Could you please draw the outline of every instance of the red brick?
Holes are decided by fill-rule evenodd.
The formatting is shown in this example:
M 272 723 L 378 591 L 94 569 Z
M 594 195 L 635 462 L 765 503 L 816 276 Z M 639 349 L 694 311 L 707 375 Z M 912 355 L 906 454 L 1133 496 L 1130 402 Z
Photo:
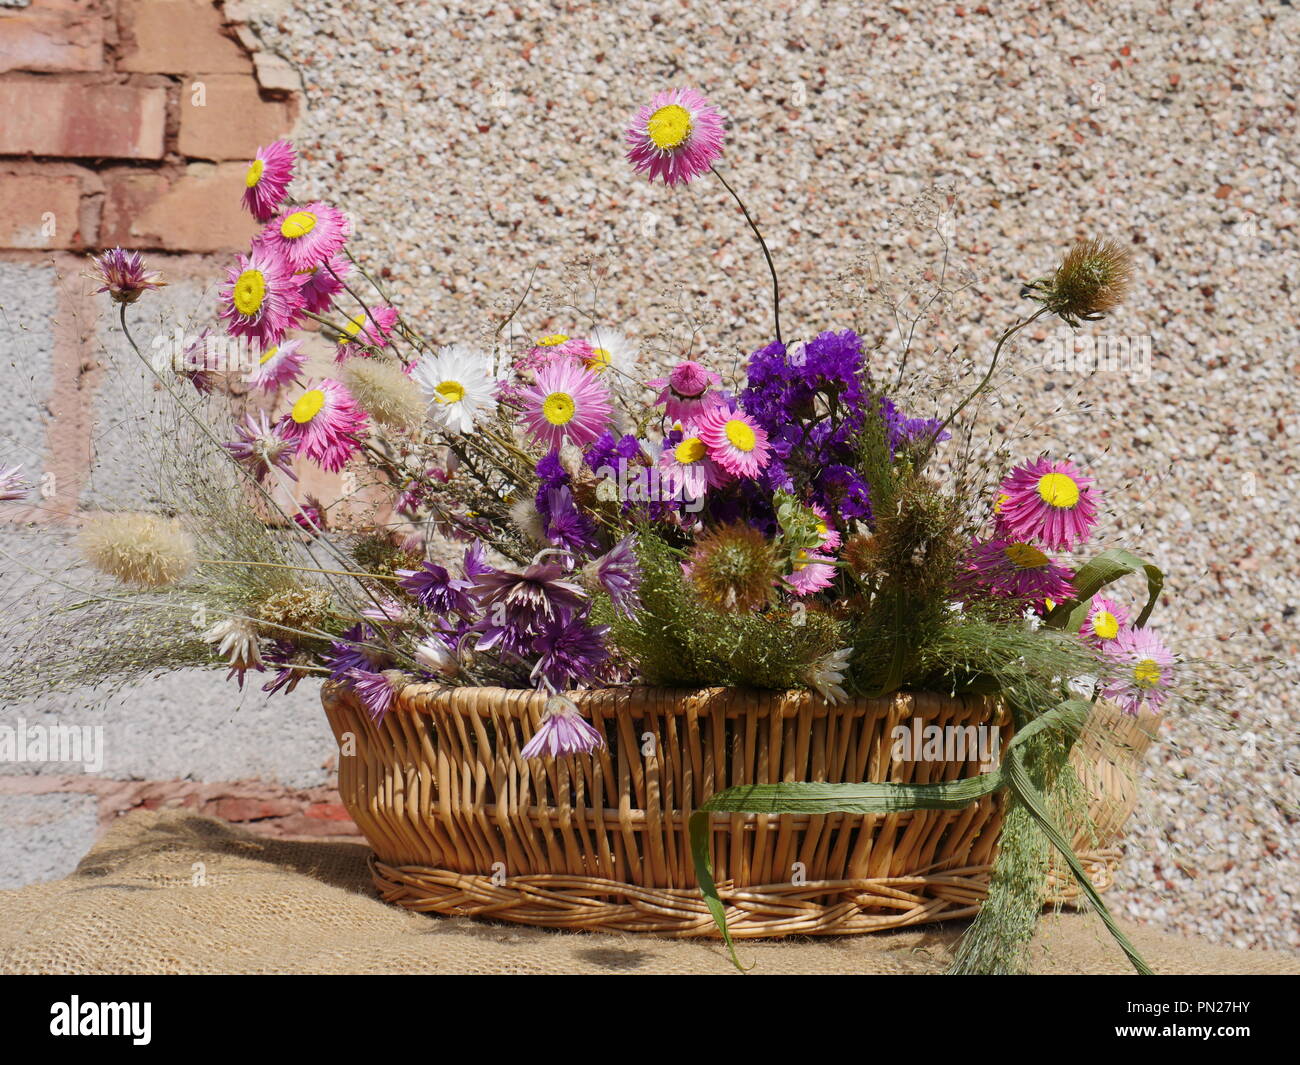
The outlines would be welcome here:
M 81 230 L 81 183 L 75 175 L 52 175 L 35 171 L 23 173 L 0 173 L 0 248 L 82 248 L 88 242 Z
M 98 0 L 34 0 L 29 7 L 16 9 L 0 8 L 0 73 L 15 71 L 50 72 L 96 72 L 104 68 L 104 23 Z
M 351 817 L 343 803 L 322 803 L 311 804 L 303 810 L 304 815 L 309 818 L 336 821 L 351 821 Z
M 240 822 L 251 821 L 273 817 L 280 817 L 297 813 L 302 805 L 283 799 L 261 799 L 238 797 L 223 797 L 208 805 L 204 805 L 203 811 L 228 821 Z
M 251 60 L 236 41 L 222 32 L 224 22 L 221 14 L 210 0 L 123 0 L 120 10 L 124 46 L 118 69 L 131 72 L 182 74 L 197 70 L 206 73 L 241 73 L 252 70 Z
M 0 154 L 66 157 L 159 159 L 163 156 L 167 91 L 160 86 L 141 86 L 106 83 L 91 79 L 12 76 L 0 79 L 0 115 L 6 116 L 0 124 Z
M 246 249 L 259 227 L 240 204 L 247 167 L 242 163 L 216 164 L 192 164 L 173 176 L 161 171 L 111 170 L 104 173 L 105 199 L 99 239 L 100 245 L 198 252 L 221 252 Z
M 212 160 L 250 160 L 259 147 L 285 135 L 293 124 L 292 105 L 286 101 L 262 99 L 257 81 L 250 75 L 195 75 L 185 79 L 180 108 L 179 151 L 187 157 Z M 193 87 L 197 82 L 203 86 L 202 97 L 196 97 Z M 194 102 L 196 98 L 202 99 L 201 105 Z

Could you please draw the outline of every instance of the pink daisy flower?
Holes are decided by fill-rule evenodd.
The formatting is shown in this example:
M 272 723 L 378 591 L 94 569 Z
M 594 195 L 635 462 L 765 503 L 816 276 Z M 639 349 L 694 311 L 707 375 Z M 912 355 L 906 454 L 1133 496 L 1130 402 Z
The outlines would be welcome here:
M 1174 674 L 1174 656 L 1150 629 L 1142 628 L 1124 630 L 1106 646 L 1106 656 L 1113 670 L 1103 680 L 1102 692 L 1105 697 L 1114 700 L 1126 713 L 1137 715 L 1144 700 L 1156 713 L 1167 696 Z
M 784 582 L 796 596 L 805 596 L 833 585 L 836 569 L 832 558 L 800 550 L 794 562 L 792 572 L 783 577 Z
M 289 340 L 268 348 L 260 355 L 258 363 L 246 376 L 245 380 L 250 388 L 271 392 L 287 385 L 297 383 L 302 370 L 308 359 L 308 354 L 301 350 L 303 341 Z
M 278 426 L 283 438 L 298 441 L 298 455 L 315 462 L 328 472 L 338 472 L 361 447 L 359 436 L 367 429 L 367 418 L 346 387 L 338 381 L 326 379 L 300 395 Z
M 692 430 L 686 429 L 680 442 L 666 441 L 657 463 L 660 469 L 663 488 L 668 498 L 697 499 L 702 497 L 710 487 L 719 487 L 728 480 L 724 471 L 709 457 L 707 444 Z
M 721 400 L 719 393 L 713 389 L 721 383 L 720 375 L 706 369 L 698 363 L 688 360 L 677 365 L 667 377 L 654 379 L 646 383 L 649 387 L 661 390 L 655 402 L 665 404 L 665 415 L 673 421 L 679 421 L 685 424 L 697 421 L 702 415 L 720 404 Z
M 1087 541 L 1096 525 L 1097 497 L 1092 489 L 1093 479 L 1083 475 L 1069 462 L 1049 460 L 1045 455 L 1035 460 L 1015 468 L 1000 486 L 1002 498 L 996 512 L 999 533 L 1011 539 L 1035 542 L 1054 549 L 1068 549 Z
M 637 112 L 626 130 L 627 157 L 637 172 L 647 174 L 650 180 L 659 178 L 669 185 L 687 182 L 708 170 L 721 153 L 725 130 L 724 115 L 701 94 L 693 89 L 675 89 L 655 94 L 650 103 Z
M 220 294 L 221 317 L 227 320 L 227 331 L 234 336 L 246 336 L 265 349 L 279 344 L 286 330 L 296 325 L 302 305 L 302 296 L 291 269 L 284 259 L 263 245 L 255 244 L 248 256 L 239 256 L 238 265 L 229 271 L 227 281 Z
M 1128 625 L 1129 613 L 1125 608 L 1105 598 L 1097 597 L 1092 600 L 1085 619 L 1078 634 L 1088 642 L 1099 647 L 1105 647 L 1112 644 Z
M 580 446 L 595 440 L 610 421 L 612 409 L 609 393 L 596 375 L 574 360 L 562 359 L 548 364 L 538 372 L 536 383 L 520 392 L 520 398 L 524 405 L 523 416 L 526 427 L 533 439 L 553 449 L 568 441 Z
M 343 254 L 336 254 L 327 260 L 297 273 L 306 310 L 320 315 L 329 310 L 335 297 L 344 290 L 344 282 L 351 268 L 351 262 Z
M 351 355 L 356 354 L 357 345 L 376 347 L 386 346 L 398 317 L 398 312 L 390 306 L 377 306 L 370 308 L 368 313 L 364 310 L 353 316 L 336 339 L 339 346 L 336 361 L 342 362 Z
M 323 202 L 315 201 L 302 207 L 293 209 L 267 227 L 259 237 L 260 242 L 285 259 L 294 271 L 305 270 L 328 260 L 341 250 L 350 232 L 350 223 L 345 215 L 336 208 Z
M 727 406 L 717 406 L 706 412 L 697 424 L 698 435 L 708 447 L 709 456 L 726 472 L 735 476 L 754 478 L 768 463 L 771 453 L 767 432 L 744 413 L 730 410 Z
M 826 508 L 818 504 L 813 504 L 809 507 L 818 518 L 817 530 L 820 538 L 817 550 L 821 553 L 833 552 L 840 547 L 842 540 L 840 534 L 831 523 L 830 515 Z
M 993 539 L 986 542 L 974 541 L 966 565 L 965 583 L 969 583 L 995 596 L 1031 600 L 1052 599 L 1060 602 L 1073 597 L 1072 572 L 1065 566 L 1047 556 L 1036 547 L 1028 543 L 1003 539 Z
M 296 160 L 296 154 L 291 144 L 284 140 L 277 140 L 267 146 L 259 148 L 247 172 L 243 203 L 258 222 L 265 223 L 271 219 L 283 201 L 292 177 Z
M 108 292 L 114 302 L 129 304 L 135 302 L 145 291 L 166 287 L 159 272 L 148 269 L 138 251 L 128 251 L 118 247 L 91 258 L 96 273 L 89 275 L 93 280 L 102 282 L 102 287 L 96 289 L 97 293 Z

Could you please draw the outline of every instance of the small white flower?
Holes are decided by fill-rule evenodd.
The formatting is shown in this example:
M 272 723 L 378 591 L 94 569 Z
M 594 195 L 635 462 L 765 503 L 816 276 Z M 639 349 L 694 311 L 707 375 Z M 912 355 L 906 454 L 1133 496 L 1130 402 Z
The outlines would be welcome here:
M 250 669 L 261 670 L 263 665 L 257 628 L 252 621 L 242 618 L 229 618 L 219 622 L 202 634 L 202 640 L 217 645 L 217 654 L 225 658 L 232 670 L 244 671 Z
M 584 361 L 587 368 L 599 374 L 611 368 L 625 372 L 639 359 L 639 349 L 636 343 L 621 332 L 603 327 L 594 329 L 590 340 L 593 350 L 592 356 Z
M 413 651 L 414 659 L 430 672 L 447 677 L 456 676 L 460 671 L 460 664 L 456 656 L 440 638 L 430 637 L 418 642 Z
M 828 654 L 811 664 L 806 670 L 804 676 L 805 681 L 820 694 L 827 703 L 835 705 L 848 699 L 847 694 L 842 686 L 852 652 L 852 647 L 845 647 Z
M 421 356 L 412 371 L 411 377 L 429 399 L 429 416 L 435 427 L 460 433 L 469 433 L 478 420 L 495 410 L 497 383 L 489 373 L 490 357 L 462 344 L 453 344 L 441 348 L 434 354 Z

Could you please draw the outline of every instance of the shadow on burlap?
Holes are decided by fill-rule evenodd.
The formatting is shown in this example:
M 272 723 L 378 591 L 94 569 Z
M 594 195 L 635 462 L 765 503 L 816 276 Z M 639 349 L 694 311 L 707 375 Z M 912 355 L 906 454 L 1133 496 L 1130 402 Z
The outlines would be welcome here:
M 328 973 L 535 974 L 560 973 L 733 974 L 725 953 L 717 941 L 680 941 L 636 936 L 557 932 L 512 925 L 413 914 L 379 901 L 370 886 L 364 845 L 345 842 L 299 842 L 259 838 L 220 821 L 184 811 L 136 812 L 117 822 L 67 879 L 0 893 L 0 973 Z M 964 924 L 956 923 L 873 935 L 741 943 L 740 956 L 758 974 L 932 974 L 942 971 Z M 1137 929 L 1131 937 L 1158 973 L 1300 973 L 1300 956 L 1281 952 L 1245 952 Z M 1034 970 L 1046 974 L 1129 972 L 1120 952 L 1095 917 L 1072 913 L 1046 918 L 1033 950 Z

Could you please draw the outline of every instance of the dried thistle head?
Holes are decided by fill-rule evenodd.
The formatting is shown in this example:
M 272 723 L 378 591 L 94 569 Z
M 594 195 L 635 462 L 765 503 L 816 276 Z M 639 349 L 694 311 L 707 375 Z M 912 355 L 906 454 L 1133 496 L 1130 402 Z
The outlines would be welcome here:
M 124 583 L 149 587 L 162 587 L 176 583 L 190 571 L 195 561 L 195 550 L 191 539 L 177 520 L 144 513 L 103 513 L 89 519 L 79 537 L 79 545 L 86 560 L 96 569 Z
M 1024 294 L 1039 301 L 1068 324 L 1077 327 L 1081 320 L 1097 320 L 1120 305 L 1126 296 L 1132 273 L 1132 260 L 1129 251 L 1113 241 L 1094 239 L 1076 242 L 1066 254 L 1052 277 L 1041 279 L 1025 287 Z
M 869 583 L 880 577 L 882 567 L 879 551 L 879 544 L 874 534 L 858 533 L 846 540 L 841 551 L 841 558 L 849 570 L 860 582 Z
M 688 558 L 687 573 L 689 582 L 703 601 L 716 610 L 752 611 L 767 605 L 774 596 L 778 574 L 774 546 L 761 532 L 743 523 L 735 523 L 711 530 L 697 540 Z
M 341 374 L 343 381 L 362 408 L 370 414 L 376 423 L 395 430 L 410 431 L 418 428 L 426 416 L 427 404 L 417 385 L 403 371 L 397 363 L 381 358 L 352 357 L 345 362 Z

